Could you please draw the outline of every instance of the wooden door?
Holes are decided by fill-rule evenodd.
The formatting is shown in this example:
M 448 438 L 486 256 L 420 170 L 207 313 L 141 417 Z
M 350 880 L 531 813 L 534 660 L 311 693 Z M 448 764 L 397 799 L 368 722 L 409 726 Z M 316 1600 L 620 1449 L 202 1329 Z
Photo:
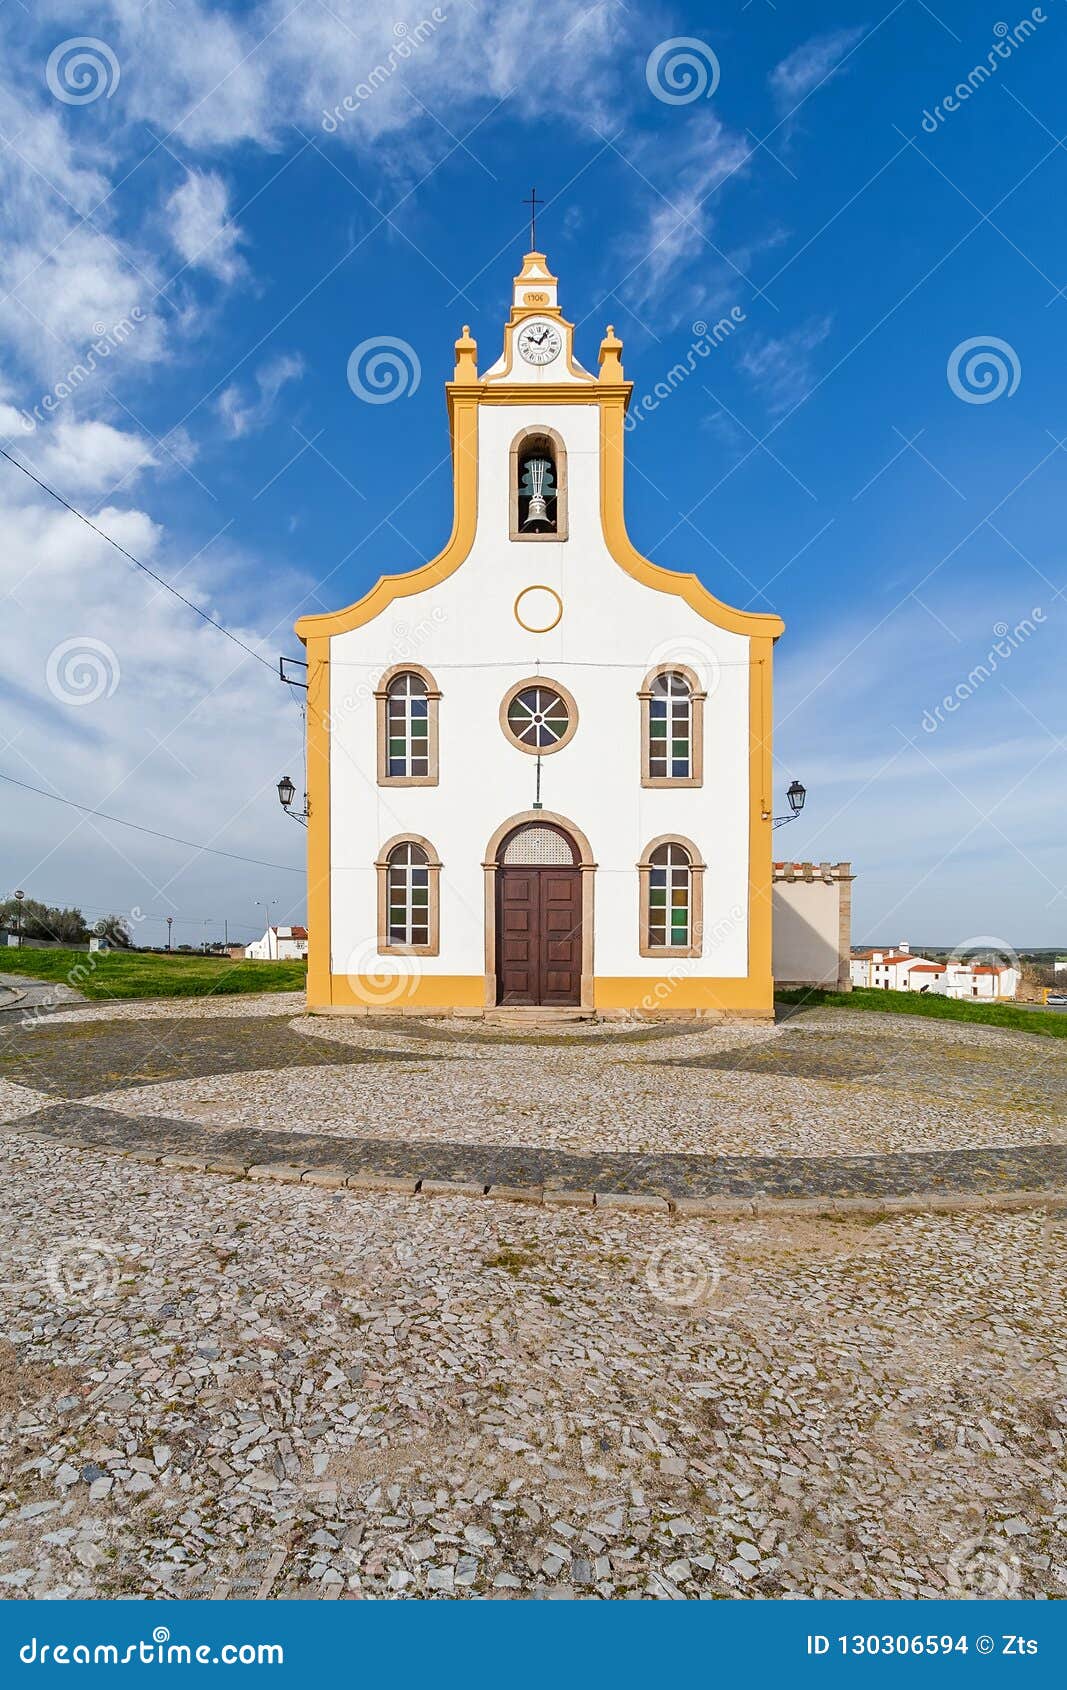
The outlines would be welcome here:
M 497 963 L 498 1001 L 504 1004 L 552 1005 L 567 1006 L 580 1004 L 582 952 L 581 876 L 577 867 L 503 866 L 497 872 Z

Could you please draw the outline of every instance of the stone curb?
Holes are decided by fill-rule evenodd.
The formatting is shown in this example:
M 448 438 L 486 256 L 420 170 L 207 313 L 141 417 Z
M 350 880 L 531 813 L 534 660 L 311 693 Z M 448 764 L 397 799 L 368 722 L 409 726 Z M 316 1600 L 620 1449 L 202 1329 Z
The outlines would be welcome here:
M 891 1218 L 903 1214 L 1006 1212 L 1067 1207 L 1067 1189 L 1056 1188 L 995 1193 L 917 1193 L 902 1197 L 743 1197 L 728 1195 L 693 1198 L 669 1198 L 650 1194 L 559 1190 L 536 1185 L 522 1186 L 378 1174 L 371 1171 L 348 1174 L 340 1166 L 310 1165 L 280 1161 L 252 1165 L 227 1156 L 211 1158 L 97 1144 L 87 1145 L 41 1132 L 25 1131 L 20 1135 L 51 1146 L 120 1155 L 129 1160 L 160 1166 L 172 1171 L 214 1174 L 257 1181 L 406 1196 L 483 1198 L 548 1208 L 640 1214 L 676 1223 L 694 1219 L 721 1219 L 798 1215 L 845 1220 L 851 1217 Z M 18 1131 L 17 1123 L 8 1123 L 9 1130 Z

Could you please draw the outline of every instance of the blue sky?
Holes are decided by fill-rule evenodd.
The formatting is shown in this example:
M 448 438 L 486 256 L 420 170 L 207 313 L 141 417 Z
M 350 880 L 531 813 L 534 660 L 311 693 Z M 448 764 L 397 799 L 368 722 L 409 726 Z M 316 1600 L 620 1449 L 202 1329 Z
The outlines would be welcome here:
M 0 157 L 6 193 L 0 309 L 0 422 L 4 445 L 138 556 L 268 657 L 295 651 L 294 616 L 352 601 L 382 572 L 410 567 L 441 547 L 451 516 L 443 384 L 463 322 L 491 360 L 527 233 L 521 201 L 533 181 L 546 202 L 538 225 L 587 364 L 612 321 L 639 399 L 686 359 L 702 324 L 734 313 L 734 331 L 629 434 L 628 519 L 636 544 L 662 564 L 696 571 L 721 598 L 785 617 L 777 670 L 777 789 L 799 774 L 811 793 L 803 818 L 775 838 L 790 855 L 855 863 L 855 939 L 1065 945 L 1062 699 L 1067 289 L 1067 152 L 1057 136 L 1067 42 L 1063 0 L 1009 12 L 905 0 L 890 8 L 732 0 L 713 8 L 547 0 L 534 14 L 490 0 L 446 0 L 437 8 L 345 0 L 125 0 L 75 5 L 4 6 Z M 225 851 L 299 869 L 303 840 L 273 796 L 279 773 L 301 773 L 299 708 L 271 677 L 0 462 L 6 643 L 0 771 L 63 796 Z M 256 929 L 259 898 L 283 921 L 303 914 L 301 875 L 192 852 L 97 821 L 10 786 L 4 788 L 4 879 L 48 900 L 138 912 L 138 936 L 158 940 L 169 911 L 177 940 Z M 345 376 L 354 346 L 384 336 L 408 342 L 406 390 L 387 405 L 361 402 Z M 97 366 L 62 397 L 95 340 Z

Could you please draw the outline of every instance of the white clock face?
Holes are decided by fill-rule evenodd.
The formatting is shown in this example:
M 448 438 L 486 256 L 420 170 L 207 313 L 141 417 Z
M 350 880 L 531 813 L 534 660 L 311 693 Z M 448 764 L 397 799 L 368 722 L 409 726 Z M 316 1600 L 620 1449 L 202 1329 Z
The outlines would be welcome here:
M 547 364 L 557 357 L 561 349 L 561 339 L 558 332 L 551 323 L 536 320 L 527 323 L 520 332 L 517 340 L 518 350 L 522 358 L 531 365 L 542 366 Z

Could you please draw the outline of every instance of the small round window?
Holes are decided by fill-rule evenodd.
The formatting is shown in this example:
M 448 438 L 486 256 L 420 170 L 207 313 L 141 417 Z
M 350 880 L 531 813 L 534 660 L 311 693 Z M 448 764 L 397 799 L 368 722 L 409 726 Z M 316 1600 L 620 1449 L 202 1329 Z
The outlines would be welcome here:
M 501 725 L 509 738 L 520 749 L 535 755 L 545 755 L 561 749 L 572 738 L 577 725 L 577 710 L 571 694 L 555 683 L 535 678 L 521 683 L 508 692 L 501 707 Z

